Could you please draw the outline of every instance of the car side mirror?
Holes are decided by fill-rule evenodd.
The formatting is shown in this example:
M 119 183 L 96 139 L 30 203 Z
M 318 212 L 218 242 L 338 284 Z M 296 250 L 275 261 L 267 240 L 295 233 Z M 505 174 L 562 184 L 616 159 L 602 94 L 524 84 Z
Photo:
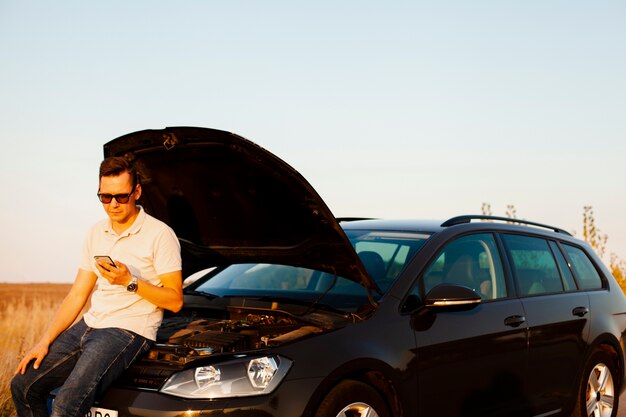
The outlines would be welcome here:
M 408 313 L 412 313 L 418 310 L 419 308 L 423 306 L 423 304 L 419 296 L 418 296 L 414 294 L 410 294 L 406 299 L 401 308 L 401 313 L 405 314 Z
M 481 303 L 481 299 L 480 295 L 470 288 L 461 285 L 449 284 L 439 284 L 430 290 L 425 297 L 424 304 L 426 307 L 438 309 L 441 308 L 471 308 Z

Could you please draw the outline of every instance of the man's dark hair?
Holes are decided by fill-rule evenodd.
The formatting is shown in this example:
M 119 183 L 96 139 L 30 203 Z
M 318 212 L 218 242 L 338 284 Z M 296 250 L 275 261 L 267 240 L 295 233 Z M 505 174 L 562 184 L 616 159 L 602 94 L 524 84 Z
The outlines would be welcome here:
M 136 186 L 139 182 L 138 176 L 135 168 L 126 158 L 122 157 L 108 157 L 101 162 L 99 174 L 99 180 L 103 177 L 112 176 L 117 176 L 127 171 L 131 177 L 133 184 L 132 189 L 134 190 Z

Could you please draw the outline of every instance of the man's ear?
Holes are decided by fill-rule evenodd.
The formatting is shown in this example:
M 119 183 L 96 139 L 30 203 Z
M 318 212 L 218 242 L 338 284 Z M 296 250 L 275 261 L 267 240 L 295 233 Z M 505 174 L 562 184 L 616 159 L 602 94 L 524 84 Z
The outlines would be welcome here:
M 142 192 L 141 184 L 137 184 L 134 192 L 135 194 L 135 200 L 139 200 L 141 196 Z

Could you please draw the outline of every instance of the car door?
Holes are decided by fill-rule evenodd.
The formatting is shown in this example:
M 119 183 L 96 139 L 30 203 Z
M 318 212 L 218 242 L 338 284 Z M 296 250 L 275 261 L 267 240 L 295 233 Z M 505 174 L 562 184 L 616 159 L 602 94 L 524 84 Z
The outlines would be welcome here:
M 540 413 L 554 411 L 562 408 L 565 402 L 570 401 L 577 391 L 577 376 L 584 359 L 584 355 L 589 329 L 589 299 L 587 293 L 578 291 L 569 267 L 556 243 L 539 237 L 509 234 L 502 234 L 503 239 L 516 283 L 518 292 L 523 305 L 529 330 L 529 345 L 528 394 L 532 403 L 536 405 L 535 412 Z
M 481 303 L 465 310 L 420 308 L 413 316 L 413 329 L 415 333 L 417 349 L 417 367 L 420 415 L 509 415 L 529 408 L 524 393 L 527 332 L 523 309 L 520 300 L 508 296 L 501 260 L 493 234 L 484 233 L 463 236 L 447 244 L 439 253 L 419 280 L 422 294 L 426 294 L 439 284 L 449 284 L 460 285 L 474 289 L 482 298 Z

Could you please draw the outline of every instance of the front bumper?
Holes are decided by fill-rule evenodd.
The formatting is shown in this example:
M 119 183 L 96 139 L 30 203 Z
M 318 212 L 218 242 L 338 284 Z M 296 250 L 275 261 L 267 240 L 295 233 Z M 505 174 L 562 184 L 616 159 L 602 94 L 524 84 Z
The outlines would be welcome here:
M 222 417 L 226 415 L 230 417 L 248 417 L 252 415 L 263 417 L 291 417 L 307 415 L 309 403 L 317 386 L 321 383 L 321 379 L 302 379 L 291 381 L 285 380 L 273 393 L 264 396 L 206 400 L 194 400 L 177 397 L 153 391 L 119 387 L 112 387 L 108 389 L 105 395 L 97 406 L 99 407 L 118 411 L 118 417 Z

